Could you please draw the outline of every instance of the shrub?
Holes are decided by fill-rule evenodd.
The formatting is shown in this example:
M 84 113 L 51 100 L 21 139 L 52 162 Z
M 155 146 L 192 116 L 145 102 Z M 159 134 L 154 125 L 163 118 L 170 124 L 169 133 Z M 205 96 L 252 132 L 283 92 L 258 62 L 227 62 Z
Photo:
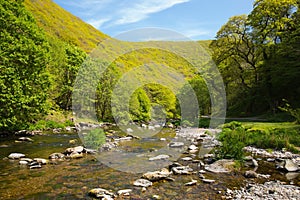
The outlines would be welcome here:
M 104 131 L 101 129 L 93 129 L 83 137 L 84 146 L 88 148 L 95 149 L 99 149 L 106 141 L 106 139 Z
M 241 161 L 244 155 L 243 151 L 243 147 L 245 147 L 245 143 L 246 131 L 242 124 L 238 122 L 230 122 L 232 123 L 225 124 L 220 134 L 218 139 L 222 142 L 222 144 L 220 148 L 216 149 L 216 154 L 218 158 L 233 158 Z

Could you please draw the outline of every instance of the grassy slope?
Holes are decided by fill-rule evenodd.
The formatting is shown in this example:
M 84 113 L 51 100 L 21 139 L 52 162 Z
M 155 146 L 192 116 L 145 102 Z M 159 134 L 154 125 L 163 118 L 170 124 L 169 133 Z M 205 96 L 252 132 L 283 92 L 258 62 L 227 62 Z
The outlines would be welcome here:
M 46 33 L 52 36 L 57 37 L 66 42 L 73 43 L 89 53 L 95 48 L 98 43 L 109 37 L 65 10 L 50 0 L 25 0 L 25 5 L 35 17 L 40 27 L 44 29 Z M 122 56 L 117 59 L 118 66 L 120 67 L 121 71 L 125 72 L 136 66 L 139 66 L 146 63 L 153 62 L 166 65 L 173 68 L 180 73 L 190 78 L 195 74 L 195 68 L 177 55 L 172 52 L 168 52 L 157 49 L 145 49 L 143 50 L 138 50 Z M 175 51 L 179 47 L 183 45 L 189 46 L 190 42 L 158 42 L 164 45 L 173 46 Z M 211 41 L 207 40 L 198 42 L 207 53 L 210 53 L 209 46 Z M 135 46 L 137 43 L 125 42 L 121 42 L 120 49 L 123 45 L 130 46 Z M 203 60 L 199 52 L 199 60 L 197 61 L 197 65 L 203 65 Z M 112 48 L 111 51 L 110 56 L 114 56 L 114 51 Z M 109 46 L 105 50 L 110 50 Z M 141 42 L 140 45 L 145 46 Z
M 27 9 L 31 12 L 36 19 L 39 26 L 45 30 L 47 34 L 58 37 L 64 41 L 72 43 L 80 47 L 87 52 L 89 52 L 96 47 L 97 43 L 104 39 L 109 37 L 92 26 L 84 22 L 80 19 L 62 8 L 50 0 L 25 0 L 25 5 Z

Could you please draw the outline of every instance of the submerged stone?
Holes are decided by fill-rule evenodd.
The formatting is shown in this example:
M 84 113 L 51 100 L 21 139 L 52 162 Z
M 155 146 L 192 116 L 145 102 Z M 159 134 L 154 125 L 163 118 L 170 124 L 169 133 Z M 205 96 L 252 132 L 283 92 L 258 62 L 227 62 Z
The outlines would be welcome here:
M 179 148 L 184 146 L 184 143 L 182 142 L 171 142 L 169 145 L 169 147 L 174 148 Z
M 163 155 L 159 155 L 154 157 L 149 158 L 149 161 L 161 160 L 165 160 L 169 159 L 170 156 L 168 155 L 161 154 Z

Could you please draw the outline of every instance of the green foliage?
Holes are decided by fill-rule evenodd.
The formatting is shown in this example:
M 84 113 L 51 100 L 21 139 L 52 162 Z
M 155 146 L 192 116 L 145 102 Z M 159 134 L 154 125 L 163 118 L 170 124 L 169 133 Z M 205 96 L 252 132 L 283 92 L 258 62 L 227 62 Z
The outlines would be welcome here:
M 254 146 L 260 148 L 280 150 L 284 148 L 294 152 L 298 152 L 297 147 L 300 143 L 299 134 L 300 126 L 292 126 L 288 124 L 260 123 L 254 123 L 250 124 L 246 122 L 244 126 L 242 123 L 234 121 L 224 125 L 222 131 L 219 136 L 219 140 L 222 142 L 222 146 L 216 150 L 216 155 L 220 158 L 232 158 L 240 160 L 242 159 L 244 154 L 242 148 L 246 146 Z
M 152 106 L 157 108 L 160 109 L 156 111 L 159 113 L 163 113 L 165 114 L 167 118 L 172 119 L 176 118 L 178 116 L 176 111 L 176 97 L 174 93 L 169 89 L 168 88 L 158 84 L 147 84 L 145 87 L 146 92 L 148 95 L 150 99 Z M 161 106 L 156 106 L 159 105 Z
M 275 113 L 283 98 L 287 99 L 299 107 L 299 91 L 300 85 L 299 78 L 300 74 L 299 69 L 299 13 L 299 1 L 295 0 L 256 0 L 252 12 L 248 15 L 234 16 L 221 28 L 217 34 L 217 40 L 213 41 L 210 46 L 213 52 L 213 57 L 221 72 L 225 83 L 227 94 L 229 114 L 234 115 L 242 115 L 260 114 L 267 111 Z
M 296 119 L 296 123 L 299 124 L 300 124 L 300 108 L 293 109 L 290 104 L 286 101 L 285 102 L 285 106 L 283 107 L 279 107 L 279 109 L 281 109 L 283 111 L 290 113 L 290 115 L 294 117 Z
M 115 85 L 117 81 L 120 76 L 120 74 L 119 70 L 115 64 L 111 64 L 101 76 L 101 77 L 97 86 L 96 96 L 96 110 L 98 119 L 105 120 L 112 120 L 111 103 L 112 93 Z M 94 66 L 98 67 L 100 65 L 106 65 L 106 63 L 101 63 L 101 60 L 100 62 Z
M 83 136 L 83 142 L 85 147 L 98 150 L 106 141 L 106 137 L 104 131 L 101 129 L 94 129 L 90 131 Z
M 233 122 L 230 123 L 225 125 L 220 134 L 218 139 L 222 142 L 222 144 L 221 148 L 217 149 L 216 153 L 218 158 L 233 158 L 238 160 L 242 160 L 244 154 L 242 149 L 245 147 L 246 132 L 244 127 L 239 123 Z
M 65 127 L 64 123 L 60 123 L 56 121 L 48 120 L 40 120 L 34 124 L 30 125 L 28 129 L 31 130 L 44 130 L 58 128 L 65 128 Z
M 60 106 L 60 108 L 66 110 L 70 110 L 72 105 L 71 106 L 72 98 L 71 100 L 72 95 L 74 82 L 78 73 L 78 71 L 86 57 L 86 55 L 82 50 L 75 46 L 67 44 L 66 46 L 65 44 L 65 50 L 64 54 L 65 56 L 65 60 L 60 69 L 60 74 L 59 72 L 60 77 L 55 74 L 54 73 L 55 80 L 60 82 L 58 90 L 58 95 L 55 99 L 56 104 Z
M 150 100 L 147 95 L 145 91 L 141 88 L 139 88 L 139 89 L 135 91 L 131 97 L 130 102 L 130 110 L 131 118 L 133 121 L 137 121 L 141 122 L 142 121 L 147 122 L 150 120 L 151 116 L 150 109 L 151 107 Z
M 0 130 L 16 130 L 26 128 L 26 125 L 42 115 L 47 112 L 47 106 L 46 102 L 47 96 L 47 91 L 49 84 L 48 74 L 46 72 L 46 68 L 49 62 L 49 47 L 43 32 L 37 26 L 34 19 L 26 10 L 20 0 L 12 0 L 10 1 L 0 0 L 0 25 L 1 29 L 0 36 L 1 47 L 0 56 L 0 124 Z

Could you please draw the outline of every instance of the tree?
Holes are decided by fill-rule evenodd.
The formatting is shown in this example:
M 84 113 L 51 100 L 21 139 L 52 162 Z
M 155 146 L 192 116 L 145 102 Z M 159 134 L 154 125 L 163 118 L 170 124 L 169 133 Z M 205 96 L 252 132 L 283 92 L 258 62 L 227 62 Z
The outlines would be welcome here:
M 56 97 L 55 101 L 60 107 L 61 108 L 65 110 L 70 110 L 72 106 L 71 104 L 72 100 L 72 95 L 74 82 L 78 73 L 78 71 L 84 61 L 86 57 L 86 53 L 84 51 L 77 47 L 73 45 L 67 44 L 65 44 L 65 51 L 64 53 L 65 57 L 64 64 L 61 66 L 60 71 L 61 69 L 60 77 L 56 77 L 62 81 L 60 81 L 58 97 Z
M 22 0 L 0 0 L 0 40 L 1 44 L 0 51 L 0 123 L 0 130 L 15 130 L 24 128 L 26 124 L 35 120 L 47 111 L 47 106 L 46 102 L 47 96 L 47 90 L 49 87 L 49 81 L 46 69 L 49 59 L 49 47 L 44 34 L 37 26 L 33 17 L 24 8 Z
M 299 40 L 296 32 L 299 22 L 299 2 L 296 0 L 255 0 L 253 11 L 249 15 L 237 16 L 232 17 L 219 31 L 215 40 L 211 45 L 213 52 L 213 57 L 217 64 L 224 78 L 228 97 L 229 110 L 238 113 L 245 112 L 255 114 L 267 111 L 275 111 L 280 104 L 282 98 L 292 99 L 298 99 L 291 93 L 298 94 L 297 89 L 299 86 L 298 60 Z
M 145 91 L 141 88 L 140 88 L 136 90 L 131 97 L 130 102 L 130 108 L 129 106 L 131 118 L 133 121 L 137 121 L 142 122 L 140 121 L 148 122 L 150 119 L 151 118 L 150 113 L 151 104 L 150 100 L 147 95 Z
M 257 88 L 258 93 L 266 102 L 268 104 L 267 109 L 275 111 L 283 98 L 286 98 L 287 92 L 291 89 L 292 83 L 296 79 L 292 78 L 299 73 L 288 63 L 295 59 L 295 52 L 287 51 L 289 47 L 285 45 L 286 41 L 285 36 L 290 35 L 291 37 L 291 30 L 293 30 L 295 26 L 295 20 L 294 16 L 298 9 L 297 4 L 297 0 L 257 0 L 254 4 L 254 10 L 249 14 L 249 19 L 252 29 L 252 33 L 253 43 L 255 43 L 256 51 L 262 56 L 259 64 L 260 71 L 259 69 L 260 79 Z M 284 75 L 285 80 L 281 80 Z M 286 52 L 290 52 L 289 56 Z
M 102 74 L 97 87 L 96 96 L 96 110 L 98 119 L 105 120 L 112 120 L 113 118 L 111 110 L 111 105 L 112 93 L 115 85 L 117 81 L 120 76 L 120 73 L 116 65 L 113 62 L 106 70 L 103 74 Z M 107 65 L 104 63 L 102 63 L 102 65 Z M 97 64 L 101 65 L 101 62 Z
M 254 86 L 256 85 L 259 78 L 258 73 L 258 64 L 260 60 L 260 56 L 257 52 L 251 36 L 251 28 L 249 24 L 248 17 L 245 15 L 231 17 L 229 20 L 218 32 L 216 38 L 217 38 L 210 46 L 213 51 L 213 58 L 218 66 L 222 75 L 223 76 L 227 92 L 227 96 L 229 108 L 239 110 L 240 112 L 242 106 L 245 111 L 251 111 L 252 107 L 251 103 L 245 103 L 248 101 L 253 99 L 244 98 L 241 102 L 240 96 L 251 97 L 249 93 Z M 239 99 L 240 105 L 235 104 L 237 99 Z

